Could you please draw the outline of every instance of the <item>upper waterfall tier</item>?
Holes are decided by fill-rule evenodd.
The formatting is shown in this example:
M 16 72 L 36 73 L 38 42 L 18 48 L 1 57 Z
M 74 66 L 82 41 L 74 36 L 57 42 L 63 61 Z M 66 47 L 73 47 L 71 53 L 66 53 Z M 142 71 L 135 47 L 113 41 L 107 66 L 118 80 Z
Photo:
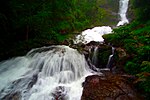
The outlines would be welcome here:
M 121 20 L 118 22 L 117 26 L 119 26 L 123 25 L 127 23 L 129 23 L 128 18 L 127 20 L 126 13 L 127 13 L 129 0 L 120 0 L 119 3 L 119 15 Z
M 83 31 L 80 35 L 77 35 L 75 40 L 74 41 L 75 44 L 80 43 L 80 42 L 86 44 L 90 42 L 90 41 L 103 42 L 104 40 L 102 37 L 102 35 L 111 33 L 112 32 L 112 28 L 109 26 L 98 26 L 100 27 L 95 27 L 91 29 L 87 29 Z M 127 13 L 129 0 L 120 0 L 119 3 L 119 10 L 120 20 L 117 25 L 118 26 L 125 25 L 123 24 L 129 23 L 128 18 L 127 20 L 126 13 Z

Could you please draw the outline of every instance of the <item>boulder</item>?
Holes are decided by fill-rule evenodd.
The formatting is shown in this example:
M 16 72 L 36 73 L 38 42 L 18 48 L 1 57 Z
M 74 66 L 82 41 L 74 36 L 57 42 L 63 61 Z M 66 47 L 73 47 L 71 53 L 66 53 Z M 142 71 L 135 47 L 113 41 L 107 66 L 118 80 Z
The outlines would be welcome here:
M 109 72 L 106 72 L 108 73 L 103 76 L 94 75 L 86 77 L 86 80 L 83 84 L 83 93 L 81 99 L 82 100 L 140 100 L 133 88 L 131 84 L 132 83 L 129 83 L 127 79 L 120 75 L 115 75 Z

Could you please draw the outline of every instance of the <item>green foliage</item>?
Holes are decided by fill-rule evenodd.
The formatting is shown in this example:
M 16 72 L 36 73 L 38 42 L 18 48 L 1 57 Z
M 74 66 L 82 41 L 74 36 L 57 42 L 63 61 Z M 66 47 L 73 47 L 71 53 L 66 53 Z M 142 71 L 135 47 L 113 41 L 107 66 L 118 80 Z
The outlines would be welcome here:
M 126 42 L 125 39 L 129 39 L 130 38 L 129 31 L 130 33 L 130 28 L 128 27 L 119 27 L 121 28 L 114 29 L 112 33 L 113 34 L 109 34 L 103 35 L 103 37 L 105 40 L 105 42 L 111 43 L 115 45 L 116 46 L 120 46 L 124 45 L 124 42 Z
M 150 98 L 149 99 L 150 89 L 150 62 L 148 61 L 143 61 L 141 65 L 141 70 L 142 72 L 136 75 L 141 79 L 142 79 L 142 81 L 138 83 L 139 88 L 143 90 L 144 91 L 146 96 L 146 100 L 149 100 Z
M 124 42 L 124 47 L 128 53 L 132 54 L 133 52 L 136 53 L 137 51 L 136 47 L 138 43 L 138 41 L 133 39 L 125 39 Z
M 139 88 L 141 91 L 141 92 L 145 92 L 143 93 L 145 97 L 145 100 L 149 100 L 150 98 L 149 96 L 150 92 L 150 76 L 144 76 L 149 73 L 143 73 L 145 72 L 142 73 L 137 75 L 141 81 L 137 83 Z
M 46 45 L 49 43 L 57 43 L 57 44 L 63 41 L 71 35 L 74 35 L 75 32 L 80 31 L 89 27 L 94 23 L 93 19 L 97 22 L 94 18 L 99 19 L 97 15 L 97 6 L 94 5 L 99 5 L 96 0 L 65 0 L 59 0 L 61 1 L 55 0 L 3 0 L 3 3 L 0 4 L 0 29 L 1 33 L 0 40 L 0 44 L 2 48 L 0 48 L 0 56 L 2 59 L 2 55 L 7 56 L 4 52 L 8 51 L 6 52 L 12 52 L 8 50 L 11 48 L 15 50 L 16 44 L 20 44 L 21 45 L 17 45 L 19 47 L 17 48 L 22 48 L 22 44 L 26 43 L 28 46 L 24 46 L 24 49 L 33 48 L 31 47 L 36 47 L 34 41 L 39 42 L 37 43 L 42 45 L 40 46 Z M 11 53 L 7 53 L 9 57 Z M 39 45 L 36 46 L 39 47 Z M 99 14 L 100 15 L 103 13 Z
M 139 58 L 138 56 L 139 60 L 144 61 L 150 61 L 150 55 L 149 57 L 150 53 L 150 46 L 148 45 L 143 46 L 139 47 L 138 52 L 137 50 L 138 54 Z
M 148 61 L 143 61 L 141 65 L 142 69 L 141 67 L 141 71 L 145 72 L 149 72 L 150 74 L 150 62 Z
M 17 45 L 18 47 L 23 49 L 21 43 L 22 44 L 26 43 L 29 46 L 24 46 L 24 49 L 29 50 L 27 49 L 29 48 L 36 47 L 34 42 L 39 42 L 36 44 L 41 44 L 41 46 L 55 43 L 58 44 L 66 39 L 70 36 L 75 35 L 74 33 L 76 33 L 85 29 L 88 28 L 92 27 L 96 25 L 104 25 L 109 24 L 114 25 L 115 23 L 114 18 L 110 17 L 112 13 L 110 12 L 118 12 L 118 7 L 115 2 L 118 2 L 118 0 L 107 0 L 109 1 L 103 0 L 2 0 L 2 2 L 0 5 L 0 30 L 1 34 L 0 39 L 0 44 L 2 48 L 0 48 L 0 57 L 4 56 L 8 56 L 12 53 L 9 51 L 9 47 L 15 50 L 17 49 L 16 44 L 20 44 L 20 45 Z M 6 54 L 6 50 L 8 50 L 7 52 Z M 39 47 L 39 45 L 36 46 Z
M 137 63 L 132 61 L 128 61 L 126 64 L 125 69 L 128 73 L 133 74 L 135 74 L 139 72 L 140 70 L 140 65 Z
M 126 62 L 123 66 L 124 66 L 125 71 L 129 73 L 137 76 L 141 80 L 143 80 L 137 83 L 138 89 L 140 89 L 146 94 L 144 95 L 148 95 L 149 92 L 150 94 L 150 40 L 149 42 L 150 37 L 149 32 L 150 34 L 150 23 L 148 22 L 144 24 L 142 23 L 144 22 L 136 22 L 138 21 L 134 22 L 129 25 L 128 25 L 115 29 L 114 30 L 112 34 L 107 34 L 103 36 L 103 37 L 107 43 L 111 43 L 115 46 L 117 46 L 125 49 L 126 53 L 130 56 L 129 57 Z M 148 98 L 147 96 L 146 98 Z
M 132 0 L 132 2 L 136 15 L 137 20 L 139 20 L 145 22 L 149 20 L 150 16 L 150 5 L 149 7 L 150 3 L 149 0 Z

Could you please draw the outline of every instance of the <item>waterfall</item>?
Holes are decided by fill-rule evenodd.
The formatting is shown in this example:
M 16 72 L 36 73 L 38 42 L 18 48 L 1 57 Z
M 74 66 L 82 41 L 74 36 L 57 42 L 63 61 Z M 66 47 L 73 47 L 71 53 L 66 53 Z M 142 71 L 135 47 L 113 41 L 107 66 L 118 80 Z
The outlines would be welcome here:
M 85 77 L 92 74 L 86 61 L 84 55 L 78 53 L 78 51 L 67 46 L 53 46 L 49 47 L 44 47 L 31 50 L 27 55 L 23 57 L 19 57 L 5 61 L 0 63 L 0 91 L 1 89 L 0 95 L 0 99 L 3 100 L 7 100 L 6 97 L 10 97 L 18 93 L 18 96 L 19 100 L 58 100 L 56 99 L 63 100 L 80 100 L 80 98 L 82 94 L 82 82 L 84 82 Z
M 75 44 L 80 43 L 80 42 L 86 44 L 92 41 L 101 42 L 103 42 L 104 38 L 103 40 L 102 35 L 111 33 L 112 32 L 112 28 L 109 26 L 102 26 L 100 27 L 95 27 L 91 29 L 88 29 L 84 31 L 79 35 L 77 35 L 75 40 L 74 41 Z
M 112 28 L 109 26 L 97 26 L 99 27 L 95 27 L 91 29 L 87 29 L 83 31 L 80 35 L 77 35 L 75 40 L 74 41 L 75 44 L 80 43 L 80 42 L 86 44 L 87 44 L 92 41 L 101 42 L 105 41 L 104 40 L 102 37 L 102 35 L 107 34 L 113 33 L 112 32 Z M 129 0 L 120 0 L 119 3 L 119 15 L 121 20 L 118 22 L 117 26 L 119 26 L 123 25 L 127 23 L 129 23 L 128 18 L 127 20 L 126 13 L 127 13 Z
M 127 23 L 129 23 L 129 22 L 126 16 L 126 13 L 128 9 L 128 6 L 129 0 L 120 0 L 119 3 L 119 14 L 121 19 L 118 23 L 117 26 L 119 26 L 123 25 Z
M 93 55 L 92 58 L 92 64 L 96 66 L 97 66 L 98 56 L 97 58 L 98 54 L 98 48 L 97 45 L 94 49 Z
M 113 58 L 115 50 L 114 46 L 113 48 L 112 46 L 112 54 L 109 56 L 108 61 L 106 67 L 106 68 L 110 68 L 111 69 L 112 68 Z
M 84 81 L 86 76 L 96 74 L 92 71 L 91 71 L 85 59 L 84 55 L 80 54 L 78 51 L 67 46 L 56 46 L 44 47 L 31 50 L 26 56 L 13 58 L 9 60 L 1 62 L 0 63 L 0 100 L 11 100 L 14 96 L 16 99 L 16 95 L 19 100 L 80 100 L 82 93 L 82 84 Z M 95 27 L 91 29 L 88 29 L 82 32 L 80 36 L 79 34 L 74 41 L 75 44 L 82 42 L 82 43 L 86 44 L 92 41 L 104 42 L 103 41 L 102 35 L 111 33 L 112 32 L 112 28 L 108 26 L 102 26 L 100 27 Z M 121 18 L 121 21 L 116 25 L 119 26 L 129 22 L 127 18 L 126 19 L 126 14 L 128 7 L 128 1 L 130 0 L 120 0 L 120 7 L 119 14 Z M 92 61 L 97 64 L 97 56 L 96 58 L 98 48 L 96 47 L 94 51 L 94 55 Z M 114 54 L 114 48 L 112 48 L 112 55 L 110 55 L 108 62 L 107 67 L 110 68 L 110 63 L 112 58 Z M 93 68 L 97 71 L 99 70 L 94 66 Z

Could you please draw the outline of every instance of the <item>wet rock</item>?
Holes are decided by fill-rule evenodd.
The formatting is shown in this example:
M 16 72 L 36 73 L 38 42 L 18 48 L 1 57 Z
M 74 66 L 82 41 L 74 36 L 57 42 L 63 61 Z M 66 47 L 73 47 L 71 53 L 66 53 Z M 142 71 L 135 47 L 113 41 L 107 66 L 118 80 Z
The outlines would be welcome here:
M 119 48 L 116 48 L 115 53 L 114 57 L 115 56 L 114 58 L 116 59 L 114 59 L 115 61 L 116 71 L 115 69 L 116 73 L 123 73 L 124 71 L 124 65 L 125 65 L 127 61 L 130 57 L 123 48 L 117 47 Z
M 18 92 L 15 93 L 6 95 L 3 99 L 2 97 L 2 100 L 20 100 L 20 93 Z
M 120 59 L 126 57 L 127 55 L 127 54 L 124 49 L 120 48 L 116 48 L 116 52 L 117 52 Z
M 140 100 L 136 93 L 132 87 L 132 85 L 128 82 L 129 81 L 120 75 L 114 75 L 108 72 L 103 75 L 105 76 L 101 76 L 95 75 L 86 77 L 86 80 L 83 85 L 83 93 L 81 99 L 82 100 Z
M 95 67 L 100 68 L 105 68 L 108 62 L 109 57 L 112 53 L 112 51 L 111 46 L 109 46 L 105 44 L 99 43 L 101 42 L 95 42 L 91 41 L 90 43 L 85 46 L 83 50 L 87 52 L 87 50 L 89 54 L 87 56 L 87 53 L 85 54 L 87 59 L 88 57 L 89 59 L 94 66 L 95 64 Z
M 55 99 L 56 100 L 66 100 L 67 98 L 65 88 L 63 86 L 59 86 L 58 88 L 57 86 L 55 90 L 52 94 Z
M 92 41 L 87 44 L 85 45 L 88 46 L 94 46 L 95 44 L 95 46 L 100 44 L 101 42 Z

